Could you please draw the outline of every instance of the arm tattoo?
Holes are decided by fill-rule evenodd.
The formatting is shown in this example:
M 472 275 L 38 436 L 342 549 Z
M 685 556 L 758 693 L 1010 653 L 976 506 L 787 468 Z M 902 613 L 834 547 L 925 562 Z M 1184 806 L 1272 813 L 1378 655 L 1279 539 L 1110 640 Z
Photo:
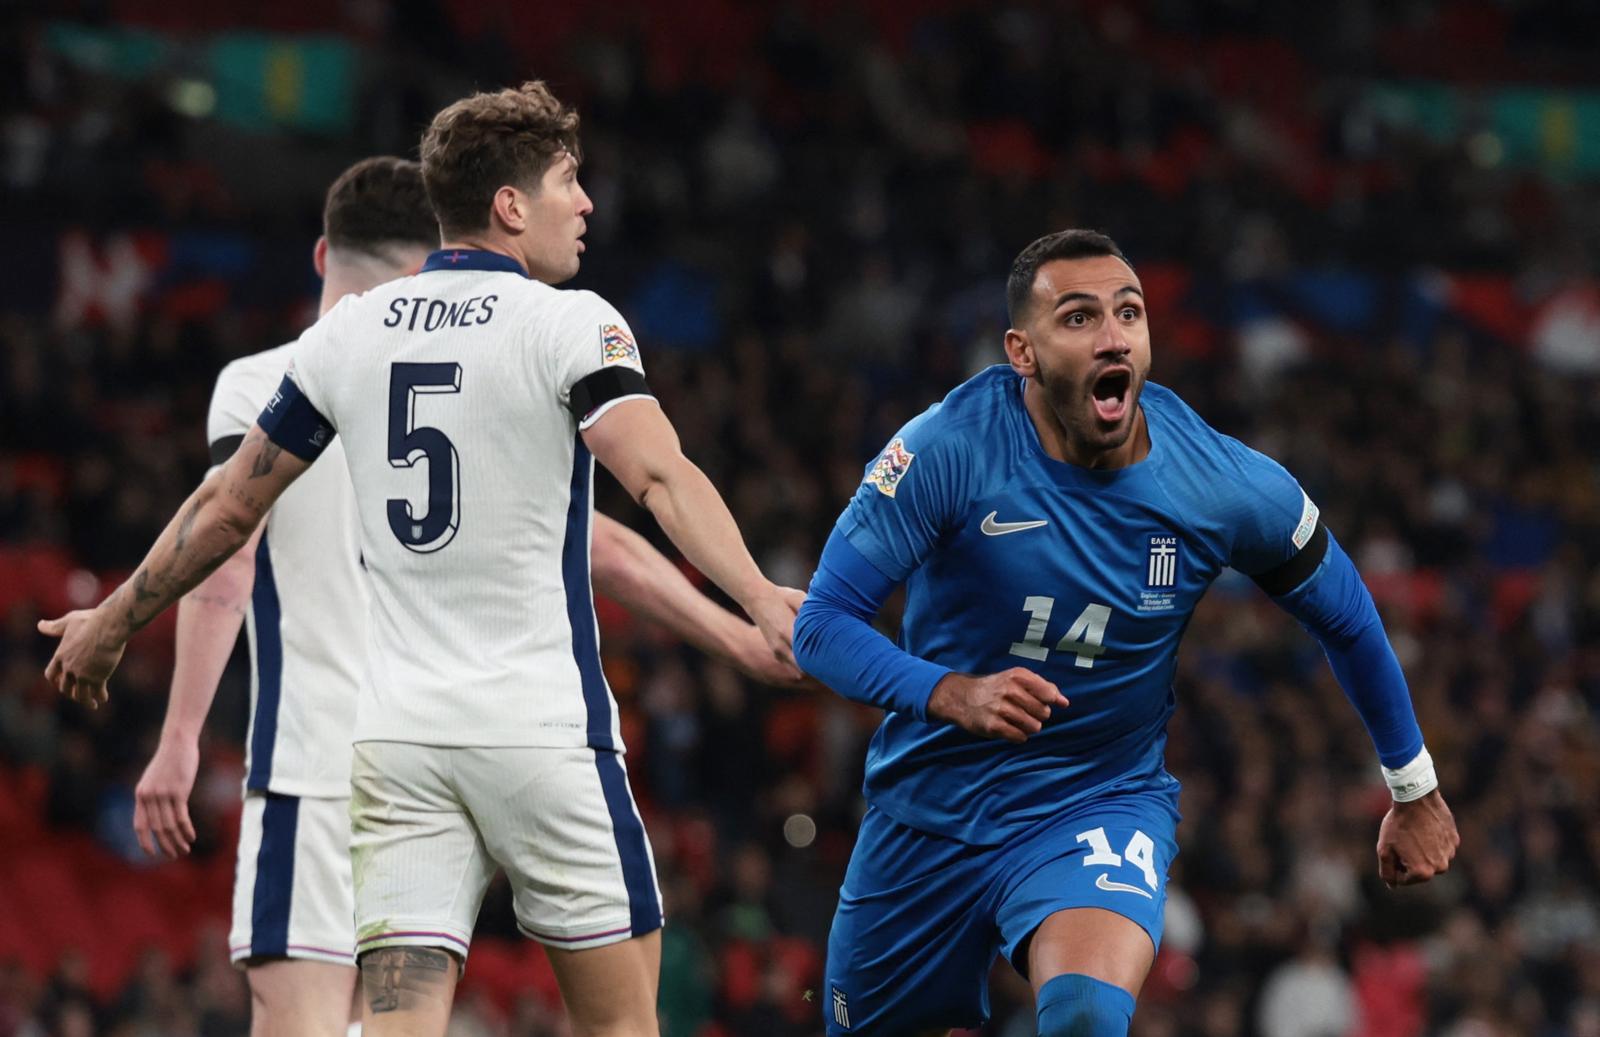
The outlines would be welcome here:
M 147 589 L 149 581 L 149 571 L 141 569 L 135 576 L 133 586 L 136 604 L 160 597 L 158 593 Z
M 251 480 L 269 474 L 282 450 L 282 448 L 269 440 L 264 443 L 254 459 L 250 475 Z
M 196 500 L 182 520 L 177 531 L 175 543 L 175 550 L 178 554 L 183 552 L 191 535 L 197 518 L 202 506 L 202 501 Z
M 364 993 L 374 1014 L 417 1008 L 420 1002 L 445 999 L 451 994 L 445 987 L 451 979 L 450 956 L 441 950 L 413 947 L 386 947 L 366 953 L 361 957 L 360 966 Z

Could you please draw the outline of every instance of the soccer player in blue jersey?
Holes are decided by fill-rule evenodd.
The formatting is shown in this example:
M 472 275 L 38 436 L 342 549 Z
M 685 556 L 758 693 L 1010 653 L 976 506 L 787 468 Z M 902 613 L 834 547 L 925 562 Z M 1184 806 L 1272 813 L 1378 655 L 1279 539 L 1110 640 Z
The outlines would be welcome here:
M 888 711 L 868 750 L 863 819 L 830 935 L 823 1009 L 829 1034 L 913 1035 L 978 1024 L 988 1016 L 986 975 L 1000 952 L 1033 984 L 1041 1037 L 1122 1037 L 1161 936 L 1167 872 L 1175 855 L 1179 784 L 1162 765 L 1178 644 L 1196 603 L 1225 566 L 1245 572 L 1316 637 L 1373 739 L 1394 803 L 1378 832 L 1379 873 L 1390 886 L 1422 882 L 1447 869 L 1459 841 L 1411 707 L 1407 686 L 1367 590 L 1309 498 L 1278 463 L 1209 427 L 1170 390 L 1146 381 L 1152 357 L 1141 283 L 1114 241 L 1093 231 L 1067 230 L 1038 239 L 1017 257 L 1009 277 L 1006 357 L 903 427 L 873 464 L 828 541 L 794 631 L 799 664 L 845 696 Z M 893 588 L 906 583 L 906 605 L 898 644 L 877 633 L 870 622 Z

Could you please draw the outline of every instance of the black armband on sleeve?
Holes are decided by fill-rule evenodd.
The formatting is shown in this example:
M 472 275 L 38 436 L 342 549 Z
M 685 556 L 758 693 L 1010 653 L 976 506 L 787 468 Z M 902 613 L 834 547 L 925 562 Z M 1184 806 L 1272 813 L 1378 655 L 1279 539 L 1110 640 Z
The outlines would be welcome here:
M 1251 577 L 1269 596 L 1278 597 L 1289 593 L 1297 588 L 1316 571 L 1327 551 L 1328 536 L 1324 526 L 1319 521 L 1306 546 L 1290 559 L 1271 569 Z
M 210 444 L 210 459 L 213 466 L 221 465 L 227 462 L 237 451 L 244 439 L 243 433 L 218 438 Z
M 278 390 L 268 402 L 257 422 L 272 442 L 304 461 L 310 462 L 316 460 L 332 441 L 335 431 L 331 423 L 311 404 L 291 377 L 286 374 L 282 380 Z
M 643 374 L 633 368 L 622 366 L 612 366 L 593 372 L 577 382 L 571 389 L 569 408 L 580 422 L 596 410 L 610 402 L 628 396 L 653 396 Z

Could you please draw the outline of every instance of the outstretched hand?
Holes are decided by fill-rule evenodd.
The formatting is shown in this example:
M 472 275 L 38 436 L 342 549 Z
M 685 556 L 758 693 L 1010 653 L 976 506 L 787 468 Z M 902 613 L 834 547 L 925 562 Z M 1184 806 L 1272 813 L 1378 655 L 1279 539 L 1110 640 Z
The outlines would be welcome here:
M 775 660 L 792 670 L 798 677 L 799 671 L 794 659 L 792 647 L 794 619 L 805 598 L 805 592 L 792 588 L 769 585 L 769 592 L 746 606 L 752 620 L 759 629 Z
M 1460 838 L 1452 815 L 1440 792 L 1436 789 L 1421 798 L 1410 802 L 1393 804 L 1381 823 L 1377 849 L 1380 877 L 1390 888 L 1423 883 L 1447 871 L 1460 843 Z
M 39 621 L 37 628 L 41 633 L 62 639 L 45 670 L 45 677 L 64 695 L 95 710 L 108 699 L 107 682 L 121 659 L 126 641 L 107 634 L 103 627 L 103 615 L 99 609 L 73 611 L 60 618 Z
M 954 673 L 948 674 L 936 685 L 928 702 L 927 712 L 930 717 L 954 724 L 973 734 L 986 738 L 1000 738 L 1020 744 L 1041 730 L 1053 707 L 1066 707 L 1070 703 L 1052 682 L 1024 667 L 1014 667 L 999 673 L 981 677 Z

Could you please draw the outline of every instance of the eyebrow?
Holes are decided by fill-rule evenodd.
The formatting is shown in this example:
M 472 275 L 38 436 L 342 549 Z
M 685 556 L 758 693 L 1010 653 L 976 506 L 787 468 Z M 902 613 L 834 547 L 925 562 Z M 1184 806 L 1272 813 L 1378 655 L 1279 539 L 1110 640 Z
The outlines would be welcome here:
M 1053 305 L 1055 309 L 1069 302 L 1099 302 L 1099 297 L 1091 293 L 1080 291 L 1068 291 L 1058 296 L 1055 300 Z M 1142 291 L 1137 285 L 1125 285 L 1113 293 L 1113 299 L 1126 294 L 1135 294 L 1144 299 Z

